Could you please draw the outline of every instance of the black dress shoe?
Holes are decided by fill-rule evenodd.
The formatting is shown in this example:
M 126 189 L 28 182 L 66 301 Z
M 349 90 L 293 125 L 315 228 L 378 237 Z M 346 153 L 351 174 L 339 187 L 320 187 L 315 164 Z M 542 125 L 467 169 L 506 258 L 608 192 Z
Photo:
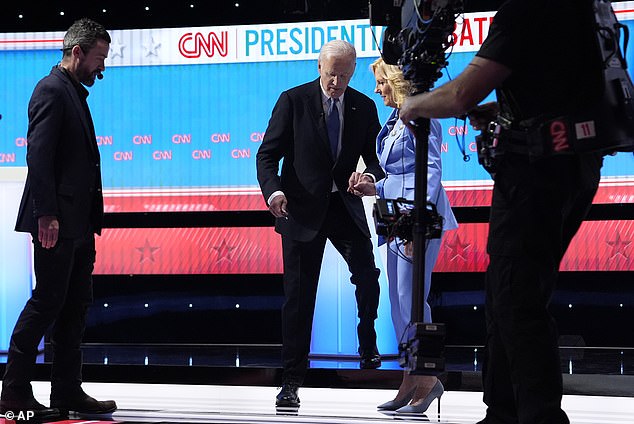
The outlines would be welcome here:
M 298 396 L 298 392 L 299 384 L 295 382 L 291 381 L 285 381 L 282 385 L 281 391 L 279 393 L 276 397 L 276 407 L 298 408 L 300 404 L 300 400 Z
M 58 418 L 61 416 L 60 411 L 56 408 L 49 408 L 41 404 L 32 398 L 25 401 L 11 400 L 0 400 L 0 413 L 4 415 L 7 420 L 23 421 L 30 420 L 39 421 Z
M 51 397 L 51 406 L 59 409 L 62 414 L 67 415 L 70 411 L 80 414 L 86 414 L 90 415 L 95 414 L 109 414 L 114 412 L 118 408 L 114 400 L 99 401 L 84 393 L 83 393 L 78 396 L 70 398 L 57 398 Z
M 360 363 L 360 369 L 375 369 L 381 367 L 381 358 L 376 350 L 371 350 L 369 351 L 361 352 L 360 355 L 361 356 Z

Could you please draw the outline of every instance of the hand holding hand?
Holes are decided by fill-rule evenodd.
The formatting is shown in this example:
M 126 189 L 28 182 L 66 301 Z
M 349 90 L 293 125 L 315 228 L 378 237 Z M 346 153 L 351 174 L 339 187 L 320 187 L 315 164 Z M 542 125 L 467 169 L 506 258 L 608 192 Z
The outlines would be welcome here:
M 349 179 L 349 183 L 348 192 L 355 195 L 359 196 L 368 195 L 372 195 L 376 194 L 376 190 L 374 182 L 370 176 L 357 172 L 353 172 Z
M 371 196 L 376 195 L 376 187 L 374 183 L 370 181 L 362 181 L 354 185 L 352 193 L 359 196 L 365 196 L 363 195 Z

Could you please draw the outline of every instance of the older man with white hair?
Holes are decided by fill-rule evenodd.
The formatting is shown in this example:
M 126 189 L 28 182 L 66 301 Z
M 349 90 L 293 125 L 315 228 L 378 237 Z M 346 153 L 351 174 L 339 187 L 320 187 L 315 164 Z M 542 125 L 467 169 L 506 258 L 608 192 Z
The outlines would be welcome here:
M 275 228 L 282 236 L 285 302 L 282 309 L 282 325 L 283 341 L 282 358 L 284 367 L 282 387 L 275 404 L 281 407 L 299 407 L 298 388 L 303 382 L 308 366 L 308 358 L 317 286 L 326 240 L 330 240 L 348 264 L 355 289 L 359 318 L 358 331 L 361 368 L 377 368 L 382 364 L 376 345 L 375 321 L 379 299 L 379 271 L 375 265 L 370 234 L 361 198 L 351 192 L 351 187 L 362 180 L 374 181 L 384 176 L 375 152 L 375 140 L 380 128 L 376 107 L 370 98 L 348 86 L 356 67 L 356 51 L 350 43 L 338 40 L 325 44 L 321 49 L 318 61 L 319 78 L 283 92 L 275 105 L 261 146 L 257 155 L 257 175 L 265 201 L 276 219 Z M 367 168 L 362 174 L 355 171 L 361 156 Z M 281 173 L 278 165 L 282 159 Z

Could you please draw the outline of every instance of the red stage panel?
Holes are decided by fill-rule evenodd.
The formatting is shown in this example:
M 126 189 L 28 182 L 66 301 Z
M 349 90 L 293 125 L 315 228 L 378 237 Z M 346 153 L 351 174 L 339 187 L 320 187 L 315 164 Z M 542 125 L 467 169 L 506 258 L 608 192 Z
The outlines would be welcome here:
M 129 229 L 105 229 L 101 237 L 97 237 L 97 260 L 94 274 L 253 274 L 282 273 L 281 244 L 280 236 L 274 232 L 273 228 L 193 228 Z
M 562 261 L 560 271 L 634 271 L 634 221 L 588 221 L 583 223 Z M 439 272 L 476 272 L 485 271 L 488 263 L 488 257 L 486 253 L 486 238 L 489 224 L 461 224 L 459 229 L 447 233 L 434 271 Z
M 95 274 L 222 274 L 245 273 L 255 274 L 282 273 L 281 239 L 271 228 L 170 228 L 166 229 L 107 229 L 97 240 L 98 255 Z M 583 224 L 562 262 L 561 271 L 634 271 L 634 235 L 633 221 L 590 221 Z M 480 272 L 485 270 L 488 262 L 486 251 L 486 239 L 488 224 L 461 224 L 460 228 L 446 234 L 435 272 Z
M 98 257 L 95 272 L 99 274 L 179 274 L 282 273 L 281 240 L 272 228 L 170 228 L 166 229 L 107 229 L 97 241 Z M 172 212 L 254 210 L 265 210 L 264 200 L 256 188 L 201 191 L 122 192 L 110 191 L 106 193 L 106 211 L 111 212 Z M 584 223 L 563 260 L 561 269 L 565 271 L 616 271 L 633 270 L 634 231 L 632 221 L 599 221 Z M 446 234 L 435 272 L 479 272 L 485 270 L 488 262 L 486 251 L 487 224 L 462 224 L 459 229 Z M 452 206 L 459 207 L 489 206 L 491 199 L 492 182 L 459 182 L 446 185 Z M 625 203 L 634 201 L 634 186 L 631 181 L 606 180 L 602 182 L 594 203 Z

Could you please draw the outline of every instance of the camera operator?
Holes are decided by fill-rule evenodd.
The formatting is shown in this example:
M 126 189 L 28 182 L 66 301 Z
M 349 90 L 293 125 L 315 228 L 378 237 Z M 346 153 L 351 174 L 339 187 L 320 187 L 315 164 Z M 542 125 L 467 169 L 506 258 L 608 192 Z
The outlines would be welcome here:
M 600 153 L 573 154 L 569 153 L 533 154 L 522 125 L 527 122 L 539 122 L 580 110 L 597 96 L 600 86 L 597 60 L 591 47 L 594 33 L 590 21 L 590 0 L 507 0 L 498 10 L 487 38 L 474 59 L 458 77 L 435 90 L 407 98 L 401 108 L 401 119 L 408 123 L 417 118 L 444 118 L 467 113 L 476 130 L 496 119 L 505 123 L 498 145 L 502 152 L 497 158 L 487 249 L 491 260 L 486 273 L 486 356 L 483 368 L 484 401 L 488 406 L 486 416 L 479 424 L 546 424 L 570 423 L 561 407 L 562 383 L 556 326 L 547 309 L 557 278 L 560 261 L 590 207 L 599 182 L 602 157 Z M 498 103 L 475 107 L 495 88 Z

